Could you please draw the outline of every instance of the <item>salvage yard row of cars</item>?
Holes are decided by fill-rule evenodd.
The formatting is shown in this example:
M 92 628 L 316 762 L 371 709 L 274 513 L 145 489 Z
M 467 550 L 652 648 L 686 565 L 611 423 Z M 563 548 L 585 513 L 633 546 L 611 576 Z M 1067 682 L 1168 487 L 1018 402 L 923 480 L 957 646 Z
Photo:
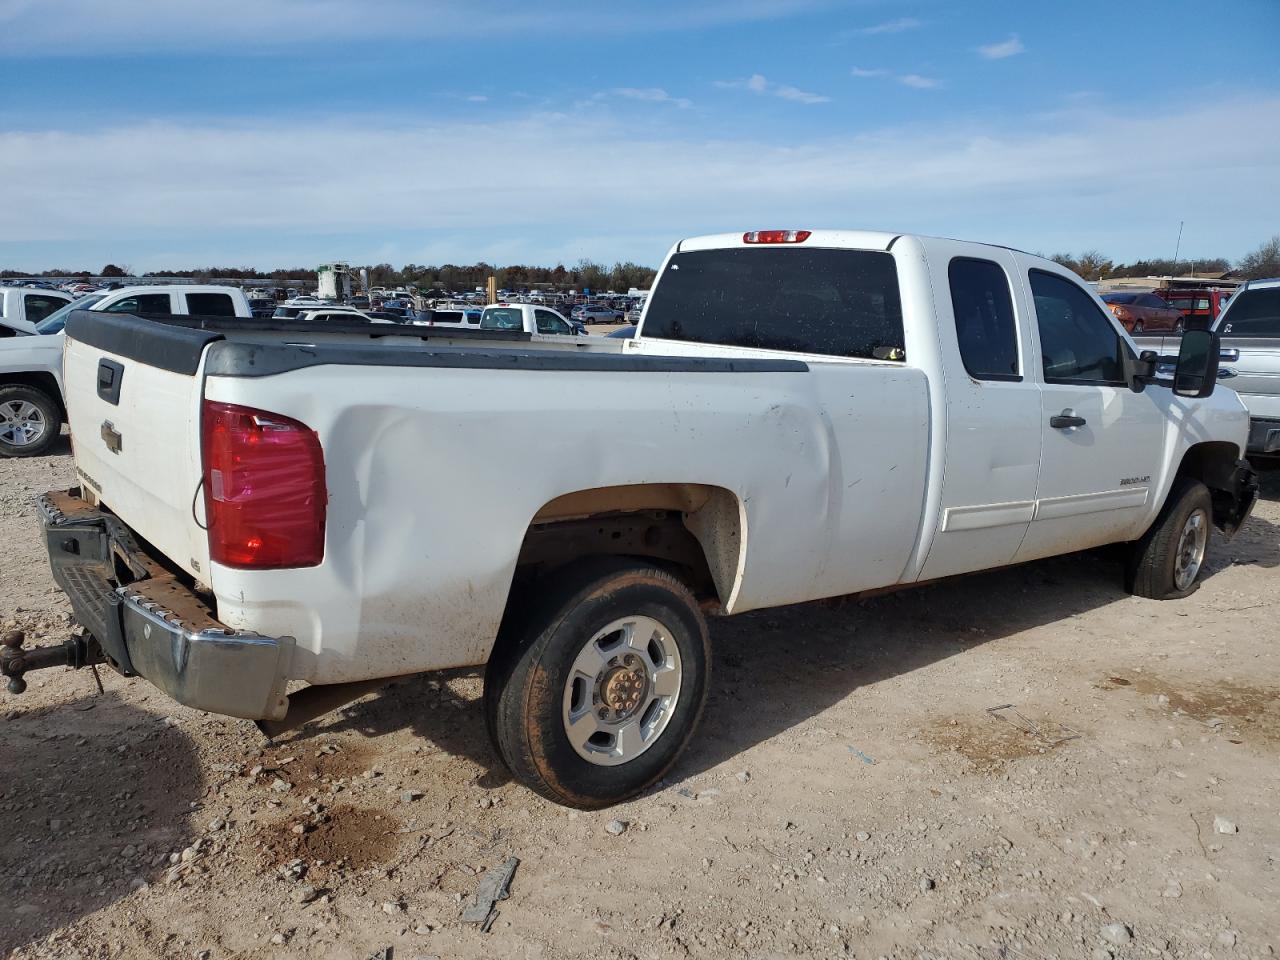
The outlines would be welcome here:
M 523 784 L 558 803 L 593 809 L 633 796 L 662 776 L 694 733 L 707 693 L 710 655 L 706 617 L 892 588 L 1109 544 L 1123 544 L 1126 588 L 1138 596 L 1174 601 L 1195 591 L 1215 528 L 1229 538 L 1247 520 L 1257 495 L 1249 412 L 1234 391 L 1219 387 L 1220 333 L 1188 328 L 1163 351 L 1143 348 L 1080 278 L 1054 262 L 999 246 L 906 235 L 852 231 L 767 230 L 684 239 L 669 251 L 632 339 L 541 335 L 536 306 L 492 306 L 493 329 L 255 319 L 236 309 L 192 317 L 191 288 L 161 317 L 105 300 L 67 313 L 59 344 L 78 484 L 38 499 L 52 571 L 86 631 L 51 649 L 4 648 L 0 668 L 20 692 L 31 669 L 104 662 L 197 709 L 255 720 L 270 735 L 292 728 L 397 676 L 454 667 L 483 667 L 486 723 L 499 756 Z M 1239 291 L 1218 323 L 1224 336 L 1280 346 L 1280 282 Z

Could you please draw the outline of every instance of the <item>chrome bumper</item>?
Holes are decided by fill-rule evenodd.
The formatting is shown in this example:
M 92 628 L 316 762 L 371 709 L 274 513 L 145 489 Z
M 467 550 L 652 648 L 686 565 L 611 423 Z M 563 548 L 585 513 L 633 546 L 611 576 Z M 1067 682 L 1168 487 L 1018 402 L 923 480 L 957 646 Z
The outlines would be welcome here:
M 196 593 L 147 558 L 137 546 L 128 528 L 118 518 L 90 506 L 71 493 L 53 492 L 37 499 L 54 579 L 68 595 L 77 620 L 98 640 L 111 664 L 125 676 L 140 675 L 180 703 L 205 711 L 249 719 L 280 719 L 287 710 L 286 677 L 293 648 L 293 638 L 271 638 L 232 629 L 218 622 Z

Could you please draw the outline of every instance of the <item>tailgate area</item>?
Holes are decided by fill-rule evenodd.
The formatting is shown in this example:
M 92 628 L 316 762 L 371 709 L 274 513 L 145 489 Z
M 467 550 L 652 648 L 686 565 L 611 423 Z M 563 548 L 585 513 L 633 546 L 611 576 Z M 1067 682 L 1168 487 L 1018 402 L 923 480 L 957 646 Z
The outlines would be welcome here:
M 199 413 L 201 393 L 200 365 L 206 345 L 221 337 L 215 333 L 160 324 L 133 316 L 77 311 L 69 320 L 64 358 L 64 386 L 79 479 L 90 494 L 172 562 L 198 580 L 208 580 L 208 543 L 199 519 L 202 514 Z

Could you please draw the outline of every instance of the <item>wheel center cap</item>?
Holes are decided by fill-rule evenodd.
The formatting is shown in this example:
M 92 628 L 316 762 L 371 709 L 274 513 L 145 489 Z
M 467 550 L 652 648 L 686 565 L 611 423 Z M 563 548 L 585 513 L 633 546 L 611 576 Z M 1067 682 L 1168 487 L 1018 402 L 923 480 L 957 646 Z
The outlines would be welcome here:
M 624 667 L 616 667 L 607 674 L 601 688 L 601 696 L 607 706 L 617 714 L 627 714 L 638 706 L 646 684 L 645 676 L 642 672 Z

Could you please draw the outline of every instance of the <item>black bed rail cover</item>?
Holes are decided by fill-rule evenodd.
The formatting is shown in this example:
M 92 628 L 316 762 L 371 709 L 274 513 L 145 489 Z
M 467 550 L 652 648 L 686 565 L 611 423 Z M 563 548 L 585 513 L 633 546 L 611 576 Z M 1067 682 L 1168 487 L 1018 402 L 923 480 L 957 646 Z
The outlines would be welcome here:
M 206 375 L 248 378 L 270 376 L 314 366 L 336 365 L 586 372 L 590 371 L 656 373 L 806 373 L 809 368 L 806 362 L 795 359 L 661 356 L 633 353 L 624 354 L 548 351 L 508 348 L 440 346 L 429 349 L 389 349 L 372 346 L 337 344 L 268 344 L 222 340 L 211 347 L 205 369 Z
M 179 374 L 192 375 L 197 372 L 204 350 L 209 344 L 224 339 L 220 333 L 145 318 L 134 315 L 85 310 L 76 310 L 71 313 L 66 325 L 66 334 L 72 339 L 115 355 Z

